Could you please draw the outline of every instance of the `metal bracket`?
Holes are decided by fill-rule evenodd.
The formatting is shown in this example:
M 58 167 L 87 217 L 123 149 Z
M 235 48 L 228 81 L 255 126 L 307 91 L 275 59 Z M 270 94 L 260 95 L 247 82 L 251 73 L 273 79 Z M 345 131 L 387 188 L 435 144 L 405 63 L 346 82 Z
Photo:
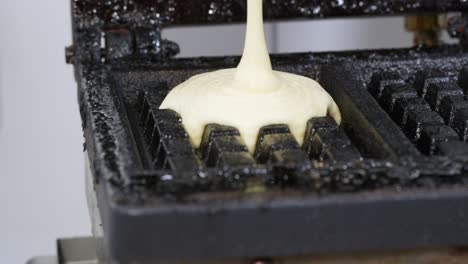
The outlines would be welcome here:
M 468 46 L 468 13 L 464 13 L 464 14 L 458 16 L 454 16 L 450 18 L 449 18 L 447 27 L 448 33 L 452 38 L 456 38 L 460 40 L 460 44 L 463 48 Z
M 91 237 L 83 238 L 59 239 L 57 242 L 58 264 L 98 264 L 97 250 L 98 244 L 98 239 Z

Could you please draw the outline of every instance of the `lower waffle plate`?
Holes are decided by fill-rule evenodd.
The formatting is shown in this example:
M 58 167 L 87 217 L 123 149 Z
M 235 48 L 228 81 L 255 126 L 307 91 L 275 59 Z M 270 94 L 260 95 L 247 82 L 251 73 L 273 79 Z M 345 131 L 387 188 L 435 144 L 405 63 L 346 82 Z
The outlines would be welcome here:
M 273 59 L 276 69 L 306 75 L 319 81 L 340 106 L 344 122 L 339 126 L 329 117 L 310 118 L 303 146 L 299 145 L 285 125 L 274 124 L 261 129 L 255 154 L 248 153 L 239 130 L 219 124 L 207 125 L 200 149 L 193 149 L 178 113 L 158 108 L 170 89 L 195 74 L 215 69 L 235 66 L 238 58 L 176 60 L 163 63 L 155 63 L 137 58 L 114 61 L 105 66 L 77 66 L 80 82 L 80 101 L 87 148 L 90 154 L 104 230 L 104 244 L 110 258 L 125 263 L 188 259 L 210 259 L 282 256 L 322 253 L 466 245 L 468 241 L 468 223 L 465 218 L 468 208 L 467 169 L 468 154 L 468 103 L 466 96 L 468 81 L 468 56 L 453 47 L 444 47 L 437 51 L 407 50 L 352 53 L 277 55 Z

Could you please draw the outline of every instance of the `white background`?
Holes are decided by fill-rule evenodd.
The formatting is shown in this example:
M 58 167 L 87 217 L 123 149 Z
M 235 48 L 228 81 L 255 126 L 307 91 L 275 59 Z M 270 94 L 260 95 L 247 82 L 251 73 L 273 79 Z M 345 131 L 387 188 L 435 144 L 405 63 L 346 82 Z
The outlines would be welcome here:
M 71 66 L 64 64 L 64 46 L 71 44 L 69 0 L 15 1 L 1 0 L 0 5 L 0 223 L 0 263 L 14 264 L 23 263 L 32 256 L 54 254 L 56 238 L 91 234 L 85 201 L 84 178 L 83 141 L 76 97 L 76 85 L 73 79 Z M 384 47 L 395 47 L 410 46 L 412 36 L 404 32 L 402 18 L 385 18 L 377 20 L 344 20 L 312 22 L 288 23 L 266 26 L 271 52 L 316 51 Z M 240 26 L 180 29 L 165 32 L 165 36 L 180 43 L 183 51 L 182 56 L 237 54 L 242 50 L 244 28 Z

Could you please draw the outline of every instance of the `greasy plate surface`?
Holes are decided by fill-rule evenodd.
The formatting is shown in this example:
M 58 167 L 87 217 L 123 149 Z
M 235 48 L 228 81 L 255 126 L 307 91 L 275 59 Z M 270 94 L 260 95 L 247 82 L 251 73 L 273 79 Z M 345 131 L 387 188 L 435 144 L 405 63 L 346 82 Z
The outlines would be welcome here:
M 142 182 L 149 182 L 150 189 L 156 192 L 171 193 L 176 195 L 201 191 L 244 190 L 259 182 L 273 188 L 292 187 L 302 191 L 327 192 L 355 191 L 393 186 L 409 187 L 451 184 L 463 184 L 462 172 L 468 149 L 465 140 L 463 122 L 454 122 L 442 117 L 446 114 L 440 107 L 445 97 L 458 99 L 459 119 L 464 120 L 464 110 L 466 105 L 463 80 L 457 80 L 462 76 L 466 58 L 447 55 L 443 58 L 410 52 L 391 53 L 368 60 L 370 54 L 361 53 L 362 58 L 354 57 L 351 61 L 346 54 L 337 55 L 334 59 L 313 56 L 298 65 L 289 62 L 294 55 L 281 57 L 276 60 L 278 69 L 305 75 L 317 79 L 335 97 L 345 117 L 341 129 L 328 119 L 311 119 L 305 144 L 299 147 L 292 139 L 287 127 L 266 128 L 259 136 L 259 151 L 252 156 L 238 143 L 239 133 L 233 128 L 207 128 L 205 135 L 205 149 L 196 150 L 191 147 L 178 114 L 158 110 L 159 105 L 170 89 L 195 74 L 217 68 L 218 60 L 178 61 L 179 65 L 164 69 L 149 65 L 140 65 L 134 70 L 131 62 L 117 63 L 112 74 L 111 82 L 123 97 L 137 149 L 140 154 L 142 167 L 134 171 L 129 180 L 137 186 Z M 426 76 L 436 71 L 447 79 L 436 79 L 442 88 L 435 87 L 432 94 L 418 95 L 418 85 L 434 78 Z M 387 81 L 401 83 L 403 91 L 392 92 L 394 87 L 383 87 L 382 95 L 375 95 L 374 91 Z M 396 114 L 390 111 L 387 101 L 396 109 L 411 98 L 410 104 L 420 103 L 422 108 L 413 113 L 412 105 L 406 105 Z M 252 161 L 245 166 L 238 166 L 235 160 Z M 340 66 L 331 66 L 334 60 L 340 61 Z M 237 159 L 228 158 L 225 154 L 237 155 Z M 451 109 L 452 102 L 448 100 L 446 108 Z M 405 124 L 396 122 L 405 116 Z M 226 67 L 234 62 L 226 59 Z M 453 98 L 453 91 L 457 91 L 458 98 Z M 178 69 L 185 64 L 191 68 Z M 398 97 L 402 93 L 409 98 Z M 220 182 L 218 178 L 229 179 Z M 448 88 L 452 93 L 444 93 Z
M 140 24 L 153 20 L 152 24 L 161 24 L 165 26 L 185 24 L 223 23 L 230 22 L 240 22 L 245 20 L 246 2 L 237 0 L 215 0 L 207 1 L 203 0 L 181 1 L 170 0 L 160 1 L 137 0 L 129 1 L 124 0 L 110 1 L 81 0 L 73 2 L 76 19 L 99 17 L 108 23 L 115 24 L 135 23 Z M 468 9 L 467 3 L 462 0 L 447 0 L 443 1 L 433 0 L 395 0 L 391 1 L 373 0 L 346 1 L 312 0 L 280 1 L 270 0 L 264 2 L 266 19 L 322 18 L 341 16 L 387 15 L 426 12 L 440 12 L 463 11 Z

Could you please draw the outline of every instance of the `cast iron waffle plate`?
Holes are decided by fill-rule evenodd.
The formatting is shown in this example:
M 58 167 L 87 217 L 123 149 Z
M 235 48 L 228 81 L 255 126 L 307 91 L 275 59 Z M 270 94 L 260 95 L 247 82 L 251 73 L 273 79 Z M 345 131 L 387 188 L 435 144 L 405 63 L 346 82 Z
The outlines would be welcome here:
M 114 0 L 110 1 L 98 0 L 76 0 L 72 2 L 74 9 L 74 17 L 81 22 L 80 27 L 86 27 L 95 25 L 100 22 L 108 24 L 142 25 L 147 24 L 167 26 L 174 25 L 183 25 L 244 22 L 246 11 L 246 0 L 194 0 L 188 1 L 166 0 L 153 1 L 143 0 Z M 271 19 L 322 18 L 333 17 L 391 15 L 418 13 L 434 13 L 463 12 L 468 10 L 468 3 L 463 0 L 365 0 L 298 0 L 290 1 L 264 0 L 265 18 Z
M 239 58 L 181 59 L 155 63 L 143 58 L 114 59 L 105 64 L 83 64 L 76 67 L 80 82 L 80 99 L 87 147 L 95 176 L 100 209 L 103 219 L 105 247 L 110 258 L 124 263 L 166 260 L 237 258 L 298 255 L 304 254 L 466 245 L 468 241 L 468 223 L 465 216 L 468 208 L 467 158 L 468 104 L 466 100 L 468 55 L 456 47 L 443 47 L 437 50 L 396 50 L 352 53 L 276 55 L 273 59 L 275 69 L 306 75 L 319 81 L 335 99 L 343 114 L 344 122 L 339 126 L 329 118 L 314 118 L 310 120 L 304 145 L 300 147 L 289 132 L 288 127 L 280 124 L 264 127 L 259 136 L 256 154 L 247 153 L 240 133 L 234 128 L 214 124 L 207 127 L 201 149 L 193 149 L 177 113 L 157 108 L 171 88 L 197 73 L 236 65 Z

